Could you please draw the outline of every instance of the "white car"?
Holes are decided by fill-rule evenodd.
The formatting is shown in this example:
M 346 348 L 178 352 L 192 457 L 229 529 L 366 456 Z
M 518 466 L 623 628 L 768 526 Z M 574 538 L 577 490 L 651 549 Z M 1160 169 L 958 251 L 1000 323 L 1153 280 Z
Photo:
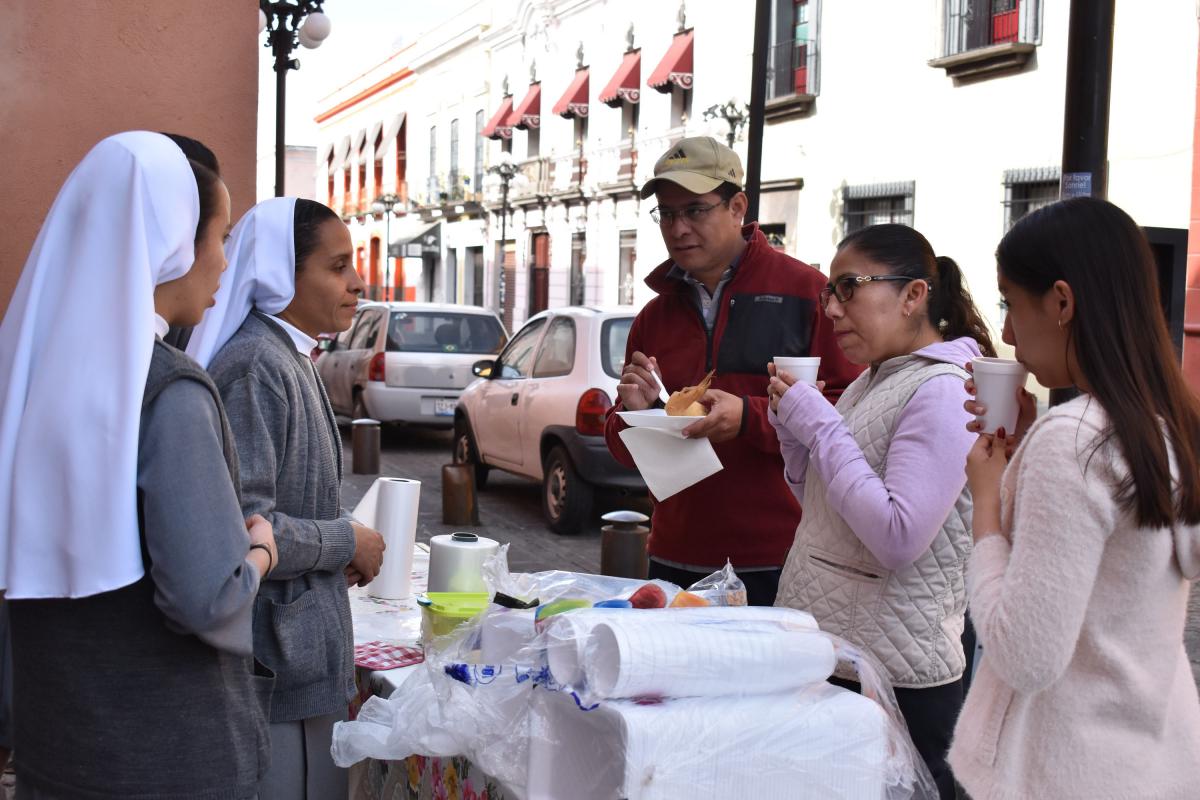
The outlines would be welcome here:
M 481 377 L 463 391 L 455 415 L 454 461 L 474 464 L 477 487 L 484 487 L 489 469 L 497 468 L 543 482 L 542 509 L 549 527 L 557 533 L 578 533 L 590 518 L 596 488 L 613 488 L 645 493 L 646 488 L 640 474 L 618 463 L 609 452 L 603 436 L 606 414 L 615 400 L 628 334 L 636 312 L 629 308 L 566 307 L 545 311 L 534 316 L 517 332 L 498 358 L 478 361 L 474 371 Z
M 481 307 L 426 303 L 393 302 L 389 303 L 364 303 L 358 308 L 352 327 L 335 338 L 321 342 L 321 352 L 316 364 L 335 413 L 356 418 L 368 417 L 384 422 L 398 422 L 450 427 L 453 423 L 456 403 L 462 390 L 475 378 L 471 366 L 483 356 L 498 354 L 508 338 L 497 314 Z

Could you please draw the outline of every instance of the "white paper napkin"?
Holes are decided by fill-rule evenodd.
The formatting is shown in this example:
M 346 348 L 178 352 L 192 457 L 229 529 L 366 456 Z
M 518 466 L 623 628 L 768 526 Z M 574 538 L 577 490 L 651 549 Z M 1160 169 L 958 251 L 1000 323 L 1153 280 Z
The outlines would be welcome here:
M 677 493 L 720 471 L 723 467 L 708 438 L 685 439 L 678 432 L 650 427 L 630 427 L 619 434 L 629 451 L 647 486 L 657 500 L 664 500 Z

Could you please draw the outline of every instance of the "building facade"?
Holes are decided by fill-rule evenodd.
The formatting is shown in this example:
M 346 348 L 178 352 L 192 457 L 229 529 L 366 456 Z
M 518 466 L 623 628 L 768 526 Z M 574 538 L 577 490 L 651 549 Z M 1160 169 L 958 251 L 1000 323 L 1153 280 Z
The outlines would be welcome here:
M 483 304 L 501 309 L 511 329 L 542 308 L 570 304 L 643 304 L 652 296 L 643 278 L 667 256 L 658 230 L 635 192 L 671 143 L 686 135 L 735 135 L 734 148 L 745 158 L 744 129 L 704 111 L 724 103 L 737 118 L 749 99 L 754 19 L 717 2 L 646 3 L 627 0 L 493 0 L 476 4 L 330 98 L 326 139 L 318 156 L 334 169 L 331 198 L 357 198 L 356 168 L 372 194 L 371 171 L 352 166 L 402 119 L 407 127 L 407 206 L 390 224 L 403 261 L 403 297 Z M 778 248 L 825 269 L 842 237 L 857 227 L 882 221 L 902 221 L 924 232 L 938 252 L 958 260 L 982 311 L 1000 328 L 993 253 L 999 238 L 1020 215 L 1057 197 L 1062 143 L 1068 3 L 1057 0 L 929 0 L 917 4 L 780 0 L 772 5 L 759 222 Z M 1198 42 L 1195 10 L 1184 3 L 1119 5 L 1114 43 L 1109 146 L 1109 196 L 1142 224 L 1169 236 L 1189 227 Z M 369 276 L 372 237 L 384 236 L 383 223 L 359 203 L 352 211 Z M 512 163 L 507 186 L 492 169 Z M 384 189 L 395 170 L 385 158 Z

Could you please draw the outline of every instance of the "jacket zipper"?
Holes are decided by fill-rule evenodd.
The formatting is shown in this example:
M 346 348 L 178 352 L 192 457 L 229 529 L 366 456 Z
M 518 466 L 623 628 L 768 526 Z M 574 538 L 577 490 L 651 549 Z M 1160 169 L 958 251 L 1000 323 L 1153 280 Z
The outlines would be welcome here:
M 689 298 L 689 304 L 693 307 L 701 326 L 706 335 L 705 362 L 704 375 L 712 369 L 712 357 L 713 331 L 709 329 L 701 308 L 699 302 L 694 295 Z

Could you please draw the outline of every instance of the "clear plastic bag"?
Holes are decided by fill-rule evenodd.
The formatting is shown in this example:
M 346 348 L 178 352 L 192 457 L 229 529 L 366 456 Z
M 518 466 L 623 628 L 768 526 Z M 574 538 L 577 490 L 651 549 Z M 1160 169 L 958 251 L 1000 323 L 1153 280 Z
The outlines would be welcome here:
M 495 606 L 436 642 L 422 668 L 387 700 L 372 698 L 363 707 L 357 722 L 337 724 L 332 751 L 336 762 L 344 767 L 364 758 L 399 759 L 408 755 L 465 756 L 517 798 L 650 798 L 742 796 L 753 785 L 756 798 L 809 797 L 934 800 L 937 796 L 932 779 L 909 737 L 890 686 L 875 660 L 852 644 L 819 631 L 810 615 L 786 609 L 752 608 L 585 609 L 564 612 L 536 622 L 536 610 Z M 572 597 L 597 601 L 629 596 L 647 582 L 555 571 L 524 575 L 510 575 L 503 550 L 484 567 L 490 591 L 543 604 Z M 641 636 L 624 650 L 593 640 L 601 625 L 615 621 Z M 691 589 L 736 597 L 740 581 L 728 566 Z M 825 682 L 835 660 L 852 665 L 862 682 L 861 696 Z M 773 648 L 772 636 L 790 639 L 782 654 L 771 650 L 773 660 L 760 667 L 756 648 Z M 597 666 L 617 652 L 616 681 Z M 657 642 L 660 655 L 646 662 L 639 642 Z M 671 653 L 668 634 L 681 638 L 681 652 Z M 672 598 L 680 587 L 655 581 Z M 574 666 L 561 664 L 563 657 L 575 658 Z M 608 675 L 598 692 L 596 677 Z
M 688 587 L 687 591 L 705 598 L 713 605 L 720 606 L 747 606 L 747 596 L 744 584 L 734 571 L 731 562 L 727 560 L 726 565 L 720 570 Z

